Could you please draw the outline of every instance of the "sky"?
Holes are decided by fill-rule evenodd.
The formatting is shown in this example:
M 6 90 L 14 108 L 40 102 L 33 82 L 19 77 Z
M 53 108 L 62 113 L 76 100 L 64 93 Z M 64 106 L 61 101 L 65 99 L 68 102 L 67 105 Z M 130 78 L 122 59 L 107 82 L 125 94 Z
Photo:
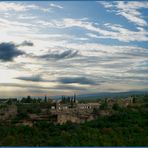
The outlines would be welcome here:
M 20 2 L 16 1 L 10 1 L 6 2 L 2 1 L 0 3 L 0 96 L 25 96 L 29 95 L 36 96 L 42 96 L 46 95 L 50 96 L 57 95 L 86 94 L 104 92 L 115 92 L 138 91 L 148 91 L 148 1 L 88 1 L 42 1 L 24 1 Z

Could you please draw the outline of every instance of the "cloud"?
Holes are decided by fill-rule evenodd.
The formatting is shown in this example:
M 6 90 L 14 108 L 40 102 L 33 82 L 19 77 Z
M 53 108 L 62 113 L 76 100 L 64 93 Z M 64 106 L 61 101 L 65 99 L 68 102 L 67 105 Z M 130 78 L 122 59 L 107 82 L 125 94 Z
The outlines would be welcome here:
M 131 22 L 132 22 L 140 26 L 147 26 L 147 22 L 142 18 L 142 14 L 140 13 L 139 9 L 144 8 L 148 8 L 148 3 L 146 2 L 126 2 L 128 3 L 124 2 L 117 2 L 116 5 L 116 9 L 117 7 L 118 11 L 117 15 L 121 15 L 127 19 Z
M 12 11 L 12 10 L 15 11 L 19 11 L 17 12 L 24 11 L 27 9 L 25 5 L 23 5 L 11 2 L 9 3 L 4 2 L 0 2 L 0 10 L 3 11 L 1 10 L 5 11 L 9 11 L 7 10 Z
M 22 43 L 17 46 L 34 46 L 33 42 L 29 41 L 23 41 Z
M 19 20 L 33 20 L 37 19 L 37 16 L 29 15 L 29 16 L 26 14 L 19 14 L 18 17 Z
M 63 9 L 63 7 L 59 5 L 51 3 L 50 6 L 56 8 Z
M 40 56 L 39 57 L 43 59 L 58 59 L 56 60 L 65 59 L 72 58 L 78 56 L 78 50 L 66 50 L 62 51 L 61 52 L 59 51 L 50 51 L 50 53 Z
M 4 62 L 13 61 L 13 59 L 21 55 L 26 54 L 22 51 L 18 50 L 15 44 L 11 43 L 7 43 L 3 42 L 5 43 L 0 43 L 0 60 Z
M 88 33 L 86 34 L 88 37 L 95 38 L 99 38 L 101 37 L 97 35 L 92 33 Z
M 36 90 L 41 91 L 48 90 L 46 91 L 55 90 L 57 91 L 58 90 L 86 90 L 86 88 L 81 86 L 66 85 L 57 85 L 52 87 L 48 87 L 35 85 L 32 85 L 28 84 L 30 85 L 25 84 L 11 83 L 0 83 L 0 87 L 13 87 L 22 88 L 26 89 L 26 88 L 30 90 L 33 89 L 38 89 Z
M 59 82 L 64 84 L 68 84 L 75 83 L 85 85 L 96 85 L 96 82 L 91 79 L 83 77 L 62 77 L 58 79 Z
M 40 76 L 42 75 L 34 75 L 30 76 L 23 76 L 15 78 L 16 79 L 27 81 L 38 82 L 45 82 L 45 80 Z
M 53 20 L 48 23 L 48 27 L 56 28 L 61 29 L 67 28 L 78 27 L 84 29 L 88 31 L 91 31 L 91 33 L 86 34 L 87 36 L 95 38 L 115 39 L 123 42 L 138 41 L 138 42 L 143 41 L 148 41 L 148 36 L 147 38 L 148 32 L 143 29 L 143 30 L 136 31 L 130 30 L 121 26 L 122 25 L 116 24 L 111 24 L 111 23 L 106 25 L 105 23 L 104 28 L 100 27 L 100 26 L 95 24 L 94 22 L 90 22 L 89 20 L 85 18 L 80 19 L 66 18 L 65 18 L 61 20 Z
M 85 43 L 81 44 L 75 43 L 70 43 L 66 45 L 63 47 L 69 48 L 75 50 L 80 50 L 81 52 L 81 58 L 83 58 L 83 56 L 91 57 L 95 57 L 98 59 L 95 59 L 100 61 L 100 59 L 105 58 L 110 59 L 112 55 L 113 58 L 117 57 L 118 61 L 120 57 L 121 60 L 122 59 L 127 57 L 128 59 L 130 58 L 131 60 L 133 56 L 133 58 L 138 58 L 136 57 L 143 59 L 147 57 L 148 56 L 148 52 L 147 48 L 137 47 L 139 46 L 117 45 L 119 46 L 113 45 L 108 45 L 96 43 Z M 112 58 L 111 60 L 113 60 Z
M 148 68 L 143 68 L 145 69 L 141 68 L 137 68 L 137 66 L 135 69 L 131 69 L 126 72 L 131 73 L 138 75 L 136 74 L 142 74 L 147 75 L 148 73 Z M 144 78 L 144 77 L 143 76 L 143 78 Z
M 86 88 L 84 87 L 76 86 L 70 85 L 66 84 L 68 85 L 56 85 L 55 89 L 64 90 L 86 90 Z
M 105 8 L 110 9 L 114 8 L 114 11 L 112 12 L 116 12 L 116 15 L 120 15 L 127 19 L 129 21 L 136 24 L 136 25 L 141 26 L 147 26 L 147 22 L 143 19 L 142 13 L 140 11 L 141 8 L 148 8 L 148 2 L 127 2 L 119 1 L 117 2 L 113 2 L 115 3 L 109 2 L 98 2 L 102 4 L 103 4 Z
M 45 87 L 33 85 L 28 84 L 30 85 L 23 84 L 13 83 L 0 83 L 0 87 L 5 87 L 3 86 L 8 87 L 15 87 L 22 88 L 26 89 L 24 88 L 34 89 L 32 88 L 36 89 L 34 88 L 38 89 L 42 89 L 45 90 L 43 89 L 47 90 L 52 88 L 50 87 Z
M 39 10 L 44 12 L 48 12 L 51 10 L 49 8 L 45 8 L 38 5 L 33 4 L 29 5 L 28 3 L 28 5 L 23 3 L 19 3 L 9 2 L 10 3 L 6 2 L 0 2 L 0 11 L 10 11 L 23 12 L 31 10 L 35 9 L 33 10 Z
M 18 82 L 21 86 L 17 88 L 10 87 L 6 88 L 8 90 L 17 89 L 19 90 L 28 88 L 29 91 L 33 86 L 39 86 L 33 89 L 40 90 L 46 89 L 45 90 L 55 89 L 50 91 L 55 92 L 57 88 L 59 92 L 66 93 L 71 89 L 78 90 L 86 88 L 86 92 L 93 92 L 115 89 L 122 89 L 122 84 L 126 83 L 128 87 L 124 87 L 123 89 L 136 88 L 142 88 L 143 82 L 140 77 L 147 77 L 147 67 L 146 63 L 140 70 L 141 63 L 147 60 L 148 52 L 146 42 L 140 42 L 143 41 L 148 41 L 148 35 L 147 28 L 143 26 L 137 26 L 132 28 L 133 25 L 128 26 L 127 19 L 118 13 L 120 13 L 118 8 L 112 6 L 114 2 L 110 2 L 107 10 L 114 10 L 116 21 L 117 22 L 122 24 L 113 24 L 114 21 L 106 19 L 108 15 L 100 20 L 91 19 L 91 16 L 84 15 L 84 12 L 80 15 L 74 14 L 76 12 L 65 7 L 65 11 L 58 16 L 56 11 L 60 9 L 50 6 L 50 3 L 43 2 L 43 4 L 39 3 L 27 3 L 15 2 L 13 3 L 27 7 L 23 10 L 18 6 L 19 10 L 15 12 L 16 10 L 2 11 L 4 8 L 8 10 L 8 6 L 0 9 L 0 26 L 1 42 L 7 42 L 12 41 L 16 44 L 14 48 L 20 49 L 25 52 L 25 56 L 21 56 L 12 62 L 0 62 L 0 70 L 6 69 L 9 71 L 3 73 L 0 71 L 0 81 L 5 83 Z M 38 10 L 39 7 L 47 8 L 53 11 L 48 18 L 43 17 L 45 14 Z M 143 9 L 136 9 L 137 11 L 145 14 L 147 12 Z M 73 78 L 68 81 L 58 79 L 61 78 Z M 71 14 L 67 16 L 67 11 L 71 12 Z M 89 41 L 79 41 L 81 40 L 86 40 L 87 36 Z M 1 85 L 1 89 L 5 89 L 5 87 Z M 28 85 L 28 86 L 21 85 L 21 83 Z M 10 76 L 5 76 L 8 72 Z M 146 16 L 141 18 L 145 20 Z M 82 88 L 76 87 L 77 86 L 82 86 Z M 9 72 L 13 71 L 13 75 Z M 100 10 L 95 10 L 99 13 Z M 135 76 L 135 79 L 130 79 Z M 10 78 L 5 80 L 6 77 Z M 88 18 L 82 18 L 84 17 L 90 17 Z M 116 78 L 112 76 L 118 76 Z M 9 4 L 10 2 L 5 2 Z M 50 87 L 45 88 L 46 86 Z

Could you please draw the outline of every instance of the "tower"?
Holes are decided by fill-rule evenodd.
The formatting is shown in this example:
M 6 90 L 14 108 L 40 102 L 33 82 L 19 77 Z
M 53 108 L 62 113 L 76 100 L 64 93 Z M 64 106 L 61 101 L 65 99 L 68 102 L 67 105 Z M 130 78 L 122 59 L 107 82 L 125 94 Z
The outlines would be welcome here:
M 45 98 L 44 101 L 47 102 L 47 96 L 45 94 Z
M 76 103 L 76 94 L 74 92 L 74 98 L 73 96 L 74 100 L 74 103 Z

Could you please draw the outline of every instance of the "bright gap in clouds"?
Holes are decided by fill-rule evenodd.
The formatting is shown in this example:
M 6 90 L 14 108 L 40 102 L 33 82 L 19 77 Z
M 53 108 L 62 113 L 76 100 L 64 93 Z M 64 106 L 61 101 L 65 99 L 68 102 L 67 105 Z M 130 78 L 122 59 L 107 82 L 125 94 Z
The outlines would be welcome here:
M 0 2 L 0 86 L 1 87 L 0 96 L 13 95 L 13 96 L 22 95 L 50 95 L 73 94 L 74 92 L 78 94 L 86 93 L 109 92 L 119 92 L 137 90 L 148 91 L 148 18 L 147 14 L 148 6 L 148 2 L 144 1 L 139 2 L 135 1 L 128 1 L 124 2 L 118 1 L 107 2 L 103 1 L 101 2 L 89 1 L 85 2 L 81 1 L 74 1 L 70 2 L 64 1 L 57 1 L 47 2 L 49 1 L 38 2 L 34 1 L 28 2 L 27 1 L 21 2 L 10 1 L 8 2 Z

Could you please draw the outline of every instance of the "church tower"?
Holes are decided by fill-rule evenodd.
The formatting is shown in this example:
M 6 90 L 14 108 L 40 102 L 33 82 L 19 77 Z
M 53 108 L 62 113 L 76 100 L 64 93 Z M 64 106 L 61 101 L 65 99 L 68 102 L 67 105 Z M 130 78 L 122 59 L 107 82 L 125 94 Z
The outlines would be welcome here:
M 74 103 L 76 103 L 76 94 L 74 92 L 74 98 L 73 96 L 74 100 Z

